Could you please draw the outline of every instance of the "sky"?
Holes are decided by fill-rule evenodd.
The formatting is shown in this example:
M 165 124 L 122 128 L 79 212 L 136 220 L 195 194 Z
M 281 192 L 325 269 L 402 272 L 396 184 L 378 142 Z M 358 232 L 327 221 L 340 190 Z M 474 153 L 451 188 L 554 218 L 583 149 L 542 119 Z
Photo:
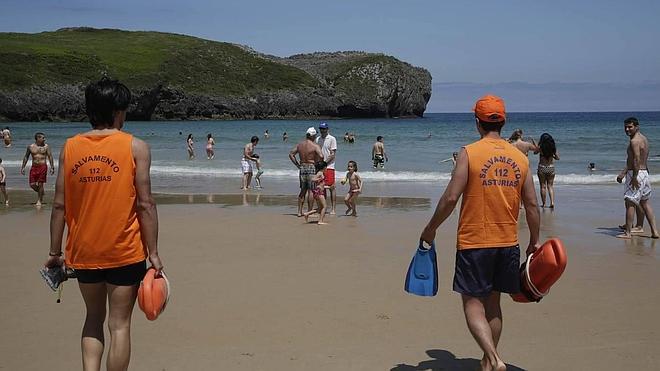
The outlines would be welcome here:
M 125 0 L 100 1 L 90 0 L 0 0 L 0 32 L 40 32 L 75 26 L 170 32 L 247 45 L 261 52 L 281 56 L 318 51 L 359 50 L 385 53 L 430 71 L 433 78 L 434 93 L 428 108 L 428 112 L 460 112 L 470 105 L 457 100 L 473 98 L 484 92 L 512 94 L 517 100 L 514 105 L 519 111 L 531 111 L 543 107 L 545 111 L 578 110 L 660 110 L 660 50 L 657 46 L 660 35 L 660 0 L 566 0 L 544 1 L 516 0 L 324 0 L 253 0 L 231 1 L 205 0 L 171 0 L 149 1 Z M 551 95 L 562 99 L 548 99 L 541 106 L 537 100 Z M 458 87 L 462 95 L 451 92 Z

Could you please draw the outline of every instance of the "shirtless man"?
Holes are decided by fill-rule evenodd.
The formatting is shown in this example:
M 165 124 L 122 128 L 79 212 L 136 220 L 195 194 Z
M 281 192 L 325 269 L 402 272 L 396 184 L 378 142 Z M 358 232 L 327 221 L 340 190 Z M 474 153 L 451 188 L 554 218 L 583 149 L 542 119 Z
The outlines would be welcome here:
M 7 148 L 11 147 L 12 138 L 11 137 L 11 133 L 9 129 L 9 127 L 5 127 L 2 131 L 1 134 L 3 135 L 1 135 L 4 141 L 5 147 Z
M 50 164 L 50 174 L 53 175 L 55 170 L 52 153 L 50 147 L 45 143 L 46 139 L 45 134 L 39 132 L 35 134 L 35 143 L 29 145 L 26 150 L 20 171 L 22 175 L 25 175 L 25 169 L 29 156 L 33 157 L 29 176 L 29 182 L 30 186 L 38 195 L 38 199 L 35 205 L 39 207 L 43 204 L 44 188 L 47 178 L 48 167 L 46 163 L 46 159 Z
M 253 174 L 253 170 L 252 163 L 257 161 L 253 156 L 254 150 L 258 143 L 260 139 L 256 136 L 252 136 L 251 141 L 244 146 L 243 156 L 241 160 L 241 165 L 243 174 L 242 185 L 241 189 L 246 190 L 250 188 L 251 181 Z
M 372 151 L 373 168 L 378 168 L 376 167 L 384 168 L 384 163 L 388 161 L 388 158 L 385 150 L 382 136 L 378 136 L 375 143 L 373 144 Z
M 508 141 L 515 147 L 527 156 L 529 151 L 533 151 L 534 153 L 538 153 L 538 147 L 532 138 L 532 143 L 523 140 L 523 129 L 515 129 L 510 137 Z
M 300 192 L 298 198 L 298 208 L 297 217 L 303 216 L 302 208 L 304 203 L 305 195 L 308 194 L 308 199 L 313 201 L 312 190 L 312 179 L 316 172 L 314 164 L 323 158 L 320 146 L 315 143 L 317 133 L 315 127 L 309 127 L 306 132 L 306 138 L 295 146 L 291 151 L 289 155 L 290 160 L 299 170 Z M 297 154 L 300 160 L 296 159 Z
M 647 164 L 649 149 L 648 139 L 640 132 L 639 123 L 635 117 L 629 117 L 624 122 L 624 129 L 630 140 L 627 150 L 627 156 L 626 167 L 617 177 L 617 182 L 622 183 L 625 176 L 624 198 L 626 207 L 626 223 L 624 233 L 615 237 L 630 239 L 632 235 L 631 231 L 636 205 L 640 206 L 644 212 L 651 228 L 651 238 L 659 238 L 660 236 L 656 227 L 654 214 L 650 203 L 651 189 L 651 182 L 649 176 Z

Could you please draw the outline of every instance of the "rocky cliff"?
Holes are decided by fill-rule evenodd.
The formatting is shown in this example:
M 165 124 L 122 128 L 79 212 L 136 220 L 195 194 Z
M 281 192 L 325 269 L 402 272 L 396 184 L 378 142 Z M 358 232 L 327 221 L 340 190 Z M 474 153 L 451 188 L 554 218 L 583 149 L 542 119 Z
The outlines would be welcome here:
M 128 113 L 129 120 L 177 120 L 226 119 L 392 117 L 422 116 L 431 94 L 431 76 L 427 71 L 385 55 L 359 52 L 316 53 L 296 55 L 286 58 L 265 55 L 240 45 L 210 41 L 186 36 L 153 32 L 136 32 L 75 28 L 37 34 L 0 33 L 0 120 L 19 121 L 81 121 L 86 119 L 84 111 L 84 85 L 104 74 L 125 82 L 135 95 Z

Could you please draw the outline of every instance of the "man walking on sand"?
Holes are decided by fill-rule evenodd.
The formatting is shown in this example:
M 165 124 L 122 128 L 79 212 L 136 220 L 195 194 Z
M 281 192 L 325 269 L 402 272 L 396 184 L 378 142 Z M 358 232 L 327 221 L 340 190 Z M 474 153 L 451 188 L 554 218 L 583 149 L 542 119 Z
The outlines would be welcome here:
M 313 200 L 312 192 L 313 186 L 313 178 L 316 172 L 315 167 L 315 163 L 323 158 L 323 155 L 320 148 L 315 142 L 317 134 L 315 127 L 309 127 L 306 132 L 306 138 L 295 146 L 291 151 L 289 155 L 290 160 L 299 170 L 299 175 L 300 191 L 298 197 L 298 206 L 297 217 L 303 216 L 303 206 L 306 193 L 310 201 L 310 205 L 309 209 L 311 210 L 311 204 Z M 300 159 L 295 159 L 297 154 Z
M 531 254 L 538 248 L 540 217 L 533 180 L 527 157 L 499 135 L 506 119 L 504 101 L 498 97 L 489 95 L 478 100 L 474 108 L 477 130 L 481 136 L 480 140 L 462 148 L 458 156 L 455 172 L 439 202 L 434 214 L 421 234 L 420 239 L 429 244 L 435 239 L 436 230 L 452 212 L 459 199 L 463 195 L 457 233 L 457 250 L 453 290 L 461 294 L 465 318 L 470 332 L 483 352 L 481 370 L 505 370 L 506 366 L 496 350 L 502 329 L 502 314 L 500 304 L 500 293 L 516 293 L 520 292 L 518 229 L 517 225 L 521 198 L 524 205 L 530 238 L 526 253 Z
M 90 131 L 68 138 L 60 154 L 59 166 L 50 224 L 50 249 L 46 267 L 61 266 L 65 261 L 67 267 L 75 268 L 78 283 L 86 308 L 86 315 L 81 337 L 83 370 L 100 370 L 105 346 L 104 325 L 107 314 L 110 339 L 105 368 L 109 371 L 128 370 L 131 350 L 130 330 L 132 314 L 139 285 L 145 274 L 147 257 L 160 276 L 163 266 L 158 253 L 158 219 L 156 205 L 151 193 L 150 171 L 151 157 L 149 146 L 141 140 L 121 131 L 131 97 L 129 89 L 119 82 L 105 78 L 88 86 L 85 91 L 86 110 L 92 127 Z M 64 260 L 62 256 L 62 240 L 66 223 L 67 235 Z
M 44 193 L 44 185 L 47 180 L 48 167 L 46 161 L 48 160 L 50 167 L 50 172 L 52 176 L 55 171 L 51 149 L 45 142 L 46 138 L 44 134 L 39 132 L 34 135 L 35 143 L 28 145 L 23 160 L 20 171 L 22 175 L 25 175 L 25 167 L 30 156 L 32 157 L 32 163 L 29 175 L 29 186 L 38 194 L 38 198 L 35 204 L 38 207 L 42 205 Z
M 243 176 L 241 190 L 249 190 L 253 174 L 253 168 L 252 163 L 257 161 L 257 159 L 253 158 L 254 150 L 258 143 L 260 139 L 256 136 L 252 136 L 251 141 L 244 146 L 243 156 L 241 160 L 241 164 Z
M 621 183 L 625 176 L 624 196 L 626 211 L 626 221 L 624 233 L 617 235 L 618 238 L 630 239 L 632 236 L 631 230 L 636 207 L 639 206 L 644 212 L 651 228 L 651 238 L 659 238 L 660 236 L 656 227 L 654 214 L 650 203 L 650 199 L 652 190 L 647 164 L 649 151 L 649 144 L 647 139 L 640 131 L 638 120 L 634 117 L 629 117 L 624 122 L 624 130 L 630 139 L 627 154 L 626 168 L 617 176 L 617 181 Z
M 319 125 L 320 137 L 316 137 L 316 142 L 321 148 L 323 159 L 327 164 L 327 168 L 324 172 L 324 182 L 330 193 L 331 207 L 330 215 L 336 215 L 336 198 L 335 175 L 335 162 L 337 146 L 337 142 L 335 137 L 329 134 L 329 127 L 327 123 L 323 122 Z

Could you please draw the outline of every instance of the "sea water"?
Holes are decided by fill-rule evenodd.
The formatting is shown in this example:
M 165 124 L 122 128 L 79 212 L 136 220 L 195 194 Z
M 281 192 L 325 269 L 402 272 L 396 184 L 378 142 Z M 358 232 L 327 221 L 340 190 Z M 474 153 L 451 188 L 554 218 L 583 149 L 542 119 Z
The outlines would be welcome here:
M 127 122 L 124 129 L 146 141 L 152 148 L 152 186 L 156 192 L 189 194 L 200 193 L 239 193 L 241 174 L 240 161 L 244 145 L 256 134 L 260 139 L 255 151 L 262 159 L 264 172 L 262 176 L 263 192 L 273 194 L 294 194 L 298 189 L 297 170 L 288 158 L 289 151 L 303 138 L 308 127 L 317 127 L 321 120 L 258 120 L 254 121 L 205 121 Z M 435 194 L 450 180 L 452 161 L 442 162 L 463 146 L 478 139 L 473 113 L 432 114 L 416 119 L 357 119 L 329 120 L 330 133 L 337 138 L 338 146 L 336 165 L 338 178 L 343 177 L 348 160 L 357 161 L 364 183 L 365 194 L 395 196 L 403 196 Z M 629 140 L 623 129 L 623 119 L 635 115 L 640 121 L 642 133 L 650 140 L 649 166 L 653 184 L 660 184 L 660 142 L 660 112 L 600 112 L 596 113 L 511 113 L 501 135 L 508 137 L 515 128 L 522 128 L 527 141 L 531 138 L 538 142 L 540 135 L 547 132 L 554 137 L 560 157 L 556 164 L 556 184 L 590 188 L 616 185 L 616 174 L 625 166 L 626 148 Z M 26 146 L 32 143 L 35 132 L 44 132 L 56 160 L 65 138 L 90 129 L 89 123 L 21 123 L 0 124 L 10 127 L 14 140 L 12 148 L 0 148 L 0 156 L 8 173 L 8 188 L 28 188 L 26 179 L 20 175 L 19 170 Z M 372 169 L 371 148 L 377 136 L 383 136 L 389 160 L 382 169 Z M 205 151 L 206 139 L 210 132 L 216 141 L 214 160 L 207 160 Z M 185 141 L 189 133 L 194 136 L 195 160 L 188 160 Z M 355 133 L 355 143 L 345 143 L 343 137 L 346 132 Z M 530 167 L 535 171 L 539 156 L 530 153 Z M 595 162 L 597 171 L 588 171 L 588 165 Z M 54 180 L 52 176 L 47 187 L 52 190 Z M 288 141 L 284 142 L 281 135 L 288 133 Z M 271 134 L 268 140 L 263 136 L 266 130 Z

